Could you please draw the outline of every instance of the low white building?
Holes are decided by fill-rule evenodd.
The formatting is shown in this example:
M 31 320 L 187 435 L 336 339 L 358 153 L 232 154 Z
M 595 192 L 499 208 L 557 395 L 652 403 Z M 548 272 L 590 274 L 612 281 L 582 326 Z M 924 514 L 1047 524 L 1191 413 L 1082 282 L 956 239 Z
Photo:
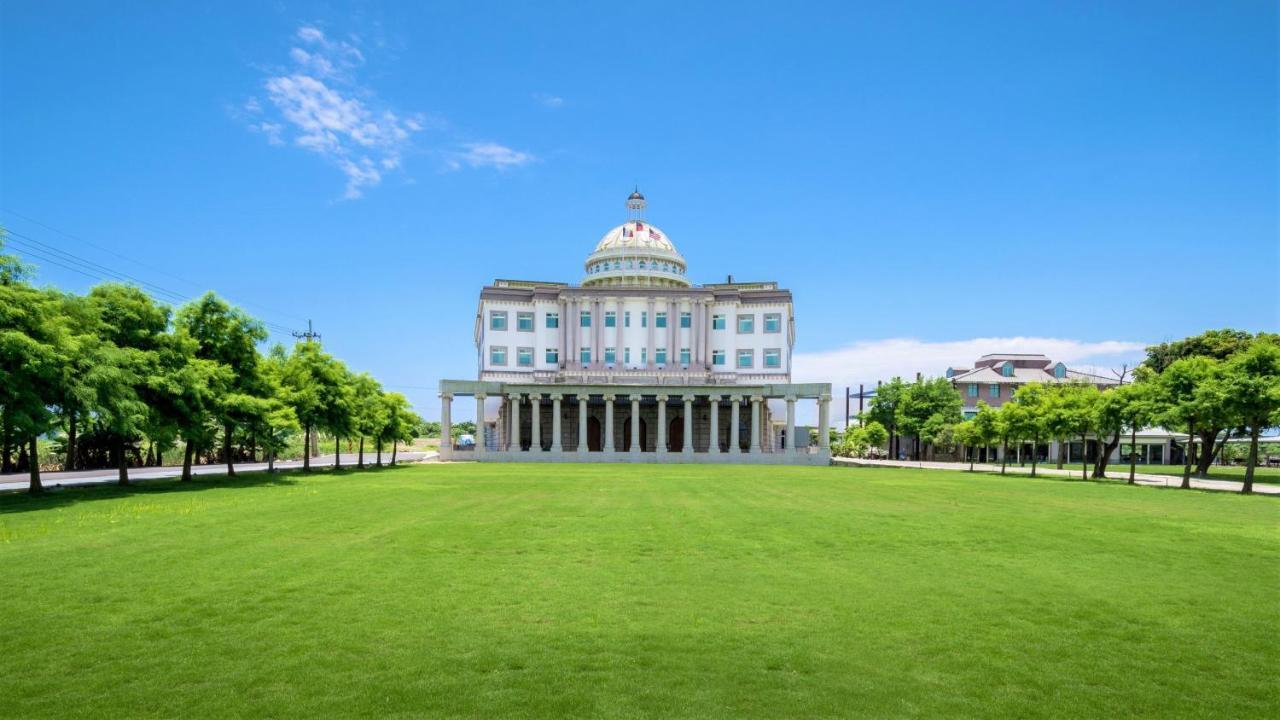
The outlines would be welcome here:
M 791 384 L 791 361 L 796 332 L 791 293 L 772 282 L 732 282 L 696 285 L 689 279 L 687 264 L 666 233 L 644 219 L 646 200 L 637 190 L 627 199 L 628 221 L 608 231 L 586 258 L 581 284 L 500 279 L 482 289 L 476 316 L 477 380 L 441 380 L 442 437 L 448 437 L 452 400 L 459 396 L 475 397 L 480 434 L 468 460 L 511 460 L 826 463 L 830 384 Z M 807 429 L 796 430 L 796 402 L 818 402 L 818 444 L 809 448 Z M 785 402 L 785 417 L 775 424 L 767 400 Z M 486 398 L 502 398 L 494 418 L 486 417 Z M 446 455 L 463 458 L 463 451 L 445 447 Z

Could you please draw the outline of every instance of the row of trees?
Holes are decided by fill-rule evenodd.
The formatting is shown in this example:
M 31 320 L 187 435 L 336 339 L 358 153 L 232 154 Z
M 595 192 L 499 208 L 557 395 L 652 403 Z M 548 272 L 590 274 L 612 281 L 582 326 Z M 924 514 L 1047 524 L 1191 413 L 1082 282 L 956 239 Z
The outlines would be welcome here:
M 1031 383 L 1018 388 L 1012 401 L 995 410 L 980 402 L 977 416 L 955 426 L 956 440 L 973 448 L 997 444 L 1004 447 L 1002 473 L 1010 444 L 1031 443 L 1033 448 L 1052 440 L 1080 439 L 1083 448 L 1091 436 L 1099 445 L 1091 473 L 1094 478 L 1104 478 L 1110 457 L 1127 434 L 1131 448 L 1129 482 L 1134 482 L 1137 460 L 1137 431 L 1154 425 L 1187 433 L 1189 440 L 1184 450 L 1183 488 L 1190 488 L 1193 474 L 1204 477 L 1231 437 L 1249 438 L 1243 492 L 1251 493 L 1259 455 L 1259 439 L 1263 430 L 1280 425 L 1280 336 L 1223 330 L 1149 348 L 1147 360 L 1135 371 L 1135 382 L 1102 392 L 1094 385 L 1078 383 L 1054 384 Z M 1089 462 L 1082 459 L 1082 476 L 1089 477 Z M 1032 452 L 1032 472 L 1034 476 L 1038 452 Z M 1057 466 L 1064 465 L 1060 453 Z
M 212 450 L 234 476 L 234 461 L 255 458 L 260 450 L 273 470 L 277 452 L 300 432 L 309 450 L 314 433 L 324 431 L 336 439 L 359 437 L 361 466 L 364 462 L 364 439 L 371 439 L 379 455 L 389 442 L 394 456 L 398 442 L 411 441 L 421 423 L 402 394 L 385 392 L 369 374 L 354 374 L 315 343 L 299 343 L 290 350 L 278 344 L 261 353 L 267 334 L 261 322 L 210 293 L 173 311 L 134 286 L 106 282 L 82 296 L 32 286 L 29 267 L 4 252 L 0 236 L 0 461 L 6 471 L 25 464 L 30 473 L 30 492 L 41 492 L 38 439 L 57 435 L 64 449 L 63 469 L 117 466 L 120 484 L 128 484 L 129 464 L 137 464 L 145 442 L 149 461 L 161 464 L 164 451 L 181 442 L 184 454 L 182 480 L 190 481 L 193 459 Z M 310 470 L 310 452 L 304 452 L 304 469 Z

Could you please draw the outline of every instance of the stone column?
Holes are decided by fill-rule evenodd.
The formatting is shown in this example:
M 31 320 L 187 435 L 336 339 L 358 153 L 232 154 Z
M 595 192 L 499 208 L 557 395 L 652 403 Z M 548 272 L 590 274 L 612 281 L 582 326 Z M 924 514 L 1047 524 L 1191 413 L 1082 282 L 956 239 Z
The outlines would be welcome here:
M 562 428 L 562 421 L 561 417 L 562 407 L 562 395 L 558 393 L 551 394 L 553 410 L 552 423 L 552 440 L 550 450 L 556 453 L 562 452 L 563 448 L 561 436 Z
M 749 452 L 752 454 L 757 454 L 761 452 L 760 434 L 761 408 L 762 396 L 754 395 L 750 397 L 751 407 L 751 432 L 749 444 Z
M 605 421 L 604 436 L 602 444 L 602 451 L 610 453 L 614 451 L 614 406 L 615 396 L 611 394 L 605 394 L 603 397 L 605 404 Z
M 720 395 L 709 395 L 710 411 L 710 425 L 711 441 L 708 448 L 708 453 L 713 454 L 719 454 L 721 451 L 719 447 L 718 433 L 719 417 L 719 407 Z
M 578 420 L 578 434 L 576 452 L 585 456 L 589 449 L 587 440 L 588 410 L 588 397 L 580 394 L 578 397 L 579 415 Z
M 741 397 L 737 395 L 731 395 L 731 415 L 730 432 L 729 453 L 735 455 L 741 453 L 740 442 L 740 405 Z
M 683 395 L 683 426 L 684 440 L 682 448 L 682 455 L 686 457 L 692 456 L 693 452 L 693 406 L 694 396 L 690 394 Z
M 453 447 L 451 433 L 452 428 L 451 417 L 451 405 L 453 397 L 452 393 L 441 393 L 440 397 L 441 401 L 441 419 L 440 424 L 441 428 L 440 447 L 439 453 L 441 460 L 450 460 L 453 456 Z
M 786 427 L 786 446 L 785 450 L 790 453 L 798 452 L 798 444 L 795 438 L 795 420 L 796 398 L 793 394 L 786 397 L 787 414 Z
M 531 415 L 531 443 L 530 452 L 541 452 L 541 413 L 542 393 L 530 393 Z
M 474 452 L 477 459 L 483 457 L 487 450 L 485 446 L 485 406 L 486 394 L 479 392 L 474 395 L 476 402 L 476 441 Z
M 831 396 L 827 393 L 823 393 L 819 398 L 819 426 L 818 431 L 819 435 L 818 442 L 820 449 L 829 449 L 830 443 L 829 418 Z
M 656 319 L 655 312 L 655 298 L 651 297 L 647 300 L 646 340 L 647 368 L 652 370 L 655 366 L 655 343 L 654 345 Z
M 668 395 L 657 395 L 657 414 L 658 430 L 656 452 L 660 457 L 666 455 L 668 451 L 667 447 L 668 443 L 666 415 L 666 407 L 668 399 Z
M 631 415 L 630 428 L 631 447 L 630 452 L 634 454 L 641 452 L 640 442 L 639 413 L 640 400 L 641 396 L 637 394 L 633 394 L 629 396 L 630 400 Z
M 520 410 L 521 398 L 520 394 L 512 394 L 508 396 L 509 402 L 510 427 L 511 429 L 509 439 L 509 452 L 520 452 Z

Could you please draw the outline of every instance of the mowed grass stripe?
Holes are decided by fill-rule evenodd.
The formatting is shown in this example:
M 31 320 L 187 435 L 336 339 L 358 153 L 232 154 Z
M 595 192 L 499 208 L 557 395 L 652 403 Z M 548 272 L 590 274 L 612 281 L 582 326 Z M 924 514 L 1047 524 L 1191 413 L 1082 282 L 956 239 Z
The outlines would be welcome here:
M 0 678 L 0 715 L 29 717 L 314 715 L 664 717 L 956 716 L 1061 717 L 1065 715 L 1268 716 L 1277 711 L 1277 692 L 1266 678 L 1279 657 L 1274 621 L 1280 606 L 1280 505 L 1271 499 L 1070 481 L 889 469 L 588 465 L 425 465 L 386 470 L 146 486 L 126 493 L 98 487 L 43 498 L 0 497 L 0 551 L 7 581 L 0 624 L 0 651 L 10 667 Z

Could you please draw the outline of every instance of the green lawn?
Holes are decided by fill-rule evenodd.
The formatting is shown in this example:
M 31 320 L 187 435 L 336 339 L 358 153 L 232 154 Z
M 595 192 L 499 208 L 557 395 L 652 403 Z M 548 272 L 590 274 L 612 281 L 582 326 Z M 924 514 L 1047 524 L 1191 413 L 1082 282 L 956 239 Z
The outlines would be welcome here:
M 575 717 L 1118 717 L 1277 717 L 1280 701 L 1273 670 L 1280 664 L 1280 503 L 1272 498 L 1049 479 L 890 469 L 610 466 L 425 465 L 367 472 L 150 485 L 124 493 L 108 487 L 0 499 L 0 659 L 0 717 Z
M 1216 465 L 1210 467 L 1209 478 L 1214 479 L 1236 481 L 1243 481 L 1245 470 L 1243 465 L 1238 466 Z M 1149 474 L 1183 476 L 1183 465 L 1148 465 L 1138 464 L 1136 472 Z M 1255 470 L 1255 482 L 1273 483 L 1280 482 L 1280 468 L 1259 466 Z M 1108 469 L 1108 475 L 1113 476 L 1118 471 L 1127 474 L 1130 466 L 1126 463 L 1111 464 Z

